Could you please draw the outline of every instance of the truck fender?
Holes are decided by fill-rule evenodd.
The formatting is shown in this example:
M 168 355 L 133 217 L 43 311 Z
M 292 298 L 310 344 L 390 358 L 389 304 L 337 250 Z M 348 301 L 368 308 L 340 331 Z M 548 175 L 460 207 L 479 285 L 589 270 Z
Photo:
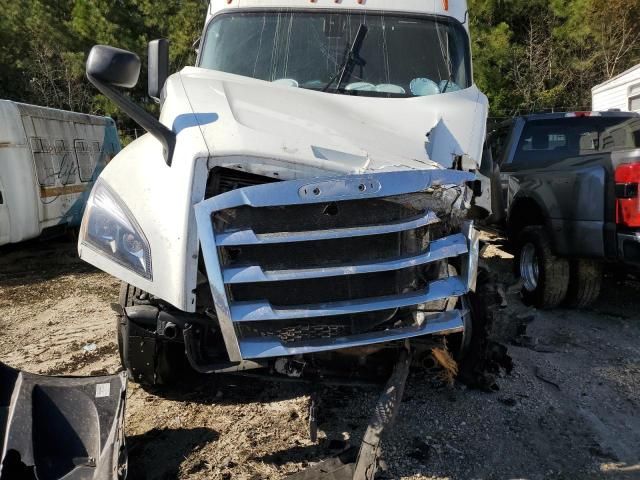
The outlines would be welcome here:
M 539 225 L 550 227 L 549 219 L 551 214 L 543 201 L 536 195 L 521 193 L 515 196 L 511 202 L 507 215 L 507 228 L 510 238 L 514 239 L 522 229 L 528 226 Z

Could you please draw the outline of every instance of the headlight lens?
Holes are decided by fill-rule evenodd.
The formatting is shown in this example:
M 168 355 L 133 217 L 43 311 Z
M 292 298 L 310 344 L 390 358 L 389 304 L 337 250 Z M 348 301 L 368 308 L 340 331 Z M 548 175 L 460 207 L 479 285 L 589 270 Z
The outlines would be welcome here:
M 151 254 L 149 244 L 141 229 L 130 212 L 104 182 L 97 180 L 88 201 L 80 235 L 82 243 L 99 251 L 126 268 L 148 279 L 152 279 Z

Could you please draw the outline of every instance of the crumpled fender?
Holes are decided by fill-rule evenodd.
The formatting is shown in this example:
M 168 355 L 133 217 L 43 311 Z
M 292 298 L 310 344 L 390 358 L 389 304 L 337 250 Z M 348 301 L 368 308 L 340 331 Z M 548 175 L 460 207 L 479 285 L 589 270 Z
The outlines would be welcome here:
M 111 376 L 79 378 L 65 377 L 48 377 L 25 373 L 9 367 L 0 362 L 0 480 L 125 480 L 127 472 L 127 457 L 125 445 L 124 420 L 127 380 L 125 373 Z

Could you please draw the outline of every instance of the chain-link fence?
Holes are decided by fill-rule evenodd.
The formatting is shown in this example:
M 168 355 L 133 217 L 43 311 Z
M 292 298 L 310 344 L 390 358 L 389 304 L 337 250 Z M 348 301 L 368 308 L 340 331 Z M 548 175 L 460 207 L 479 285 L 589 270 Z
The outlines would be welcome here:
M 504 122 L 518 116 L 534 114 L 555 113 L 591 111 L 591 106 L 572 106 L 568 107 L 561 107 L 530 109 L 519 108 L 508 111 L 506 110 L 491 110 L 488 120 L 488 131 L 491 131 Z

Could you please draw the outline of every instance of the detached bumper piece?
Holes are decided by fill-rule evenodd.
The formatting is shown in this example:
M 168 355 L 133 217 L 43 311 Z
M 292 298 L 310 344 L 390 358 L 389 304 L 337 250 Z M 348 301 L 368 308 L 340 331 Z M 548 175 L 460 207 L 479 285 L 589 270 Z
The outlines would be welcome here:
M 373 414 L 365 432 L 360 448 L 352 447 L 331 458 L 327 459 L 304 471 L 287 477 L 290 480 L 371 480 L 375 478 L 382 452 L 381 445 L 383 438 L 394 425 L 402 401 L 411 363 L 411 354 L 407 344 L 406 348 L 402 350 L 392 373 L 373 410 Z
M 124 420 L 126 385 L 126 373 L 112 376 L 89 378 L 46 377 L 24 373 L 0 363 L 0 480 L 122 480 L 126 478 L 127 466 L 124 431 Z
M 207 199 L 195 207 L 200 241 L 218 318 L 231 361 L 253 360 L 305 354 L 391 342 L 432 334 L 449 334 L 463 331 L 463 312 L 441 307 L 451 297 L 459 297 L 474 289 L 477 266 L 478 235 L 470 222 L 464 224 L 457 233 L 451 234 L 451 212 L 461 208 L 468 183 L 476 178 L 472 173 L 448 170 L 397 172 L 272 183 L 238 189 Z M 449 263 L 457 265 L 457 275 L 449 276 Z

